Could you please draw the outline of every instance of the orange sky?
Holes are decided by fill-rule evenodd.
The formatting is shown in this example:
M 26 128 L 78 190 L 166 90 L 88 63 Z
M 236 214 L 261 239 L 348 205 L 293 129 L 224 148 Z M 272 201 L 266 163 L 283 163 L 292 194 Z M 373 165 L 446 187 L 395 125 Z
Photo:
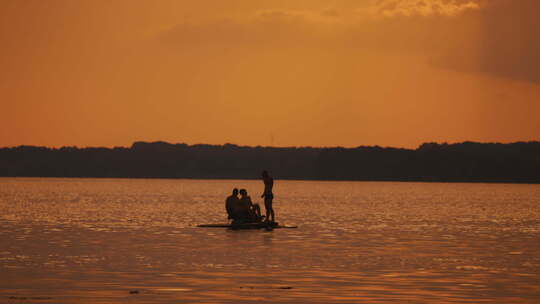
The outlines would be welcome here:
M 540 1 L 534 0 L 247 0 L 146 0 L 0 0 L 0 146 L 32 145 L 125 146 L 139 140 L 195 143 L 294 146 L 348 146 L 371 145 L 415 147 L 424 142 L 490 141 L 507 142 L 540 139 L 540 23 L 536 15 L 540 8 Z

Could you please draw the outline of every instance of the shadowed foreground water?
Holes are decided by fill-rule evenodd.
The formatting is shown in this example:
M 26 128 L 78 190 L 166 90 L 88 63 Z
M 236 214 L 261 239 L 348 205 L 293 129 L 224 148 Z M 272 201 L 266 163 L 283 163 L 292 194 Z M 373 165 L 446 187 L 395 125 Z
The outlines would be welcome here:
M 224 199 L 234 186 L 247 188 L 254 200 L 261 203 L 262 182 L 258 181 L 145 180 L 110 179 L 0 179 L 0 303 L 357 303 L 540 303 L 540 185 L 275 181 L 275 206 L 278 222 L 298 225 L 300 229 L 265 231 L 231 231 L 224 229 L 195 228 L 195 224 L 224 222 Z

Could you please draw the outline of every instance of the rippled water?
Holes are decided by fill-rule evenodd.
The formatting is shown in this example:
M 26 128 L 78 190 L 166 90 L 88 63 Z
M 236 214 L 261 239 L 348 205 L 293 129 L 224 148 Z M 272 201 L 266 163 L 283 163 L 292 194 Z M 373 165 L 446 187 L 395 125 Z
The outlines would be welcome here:
M 276 181 L 275 217 L 281 223 L 299 225 L 298 229 L 266 231 L 230 231 L 225 229 L 195 228 L 196 224 L 225 222 L 224 199 L 234 186 L 247 188 L 258 203 L 263 184 L 259 181 L 241 181 L 110 179 L 22 179 L 0 178 L 0 303 L 248 303 L 259 302 L 284 303 L 540 303 L 540 185 L 347 182 L 322 182 Z

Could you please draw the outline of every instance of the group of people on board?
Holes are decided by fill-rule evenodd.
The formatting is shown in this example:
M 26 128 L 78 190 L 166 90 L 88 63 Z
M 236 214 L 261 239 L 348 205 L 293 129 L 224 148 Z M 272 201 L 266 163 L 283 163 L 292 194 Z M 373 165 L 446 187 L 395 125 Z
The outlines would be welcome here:
M 264 184 L 264 191 L 261 196 L 264 200 L 266 214 L 264 217 L 261 213 L 261 209 L 258 203 L 253 203 L 246 189 L 240 189 L 234 188 L 231 195 L 227 197 L 225 206 L 229 218 L 235 223 L 261 222 L 264 218 L 266 222 L 275 222 L 275 217 L 272 205 L 273 197 L 273 179 L 266 170 L 262 172 L 262 177 Z M 241 197 L 238 197 L 239 193 Z

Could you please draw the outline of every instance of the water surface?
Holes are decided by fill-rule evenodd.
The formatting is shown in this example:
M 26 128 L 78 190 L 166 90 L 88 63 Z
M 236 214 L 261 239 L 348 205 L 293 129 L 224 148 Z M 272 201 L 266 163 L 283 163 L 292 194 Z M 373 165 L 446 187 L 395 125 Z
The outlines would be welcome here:
M 2 178 L 0 185 L 0 303 L 294 303 L 540 303 L 540 185 L 349 182 L 276 181 L 275 217 L 281 223 L 298 225 L 300 229 L 265 231 L 236 231 L 196 228 L 196 224 L 225 222 L 224 200 L 234 186 L 248 189 L 254 201 L 261 203 L 262 181 L 248 181 L 109 179 L 44 179 Z

